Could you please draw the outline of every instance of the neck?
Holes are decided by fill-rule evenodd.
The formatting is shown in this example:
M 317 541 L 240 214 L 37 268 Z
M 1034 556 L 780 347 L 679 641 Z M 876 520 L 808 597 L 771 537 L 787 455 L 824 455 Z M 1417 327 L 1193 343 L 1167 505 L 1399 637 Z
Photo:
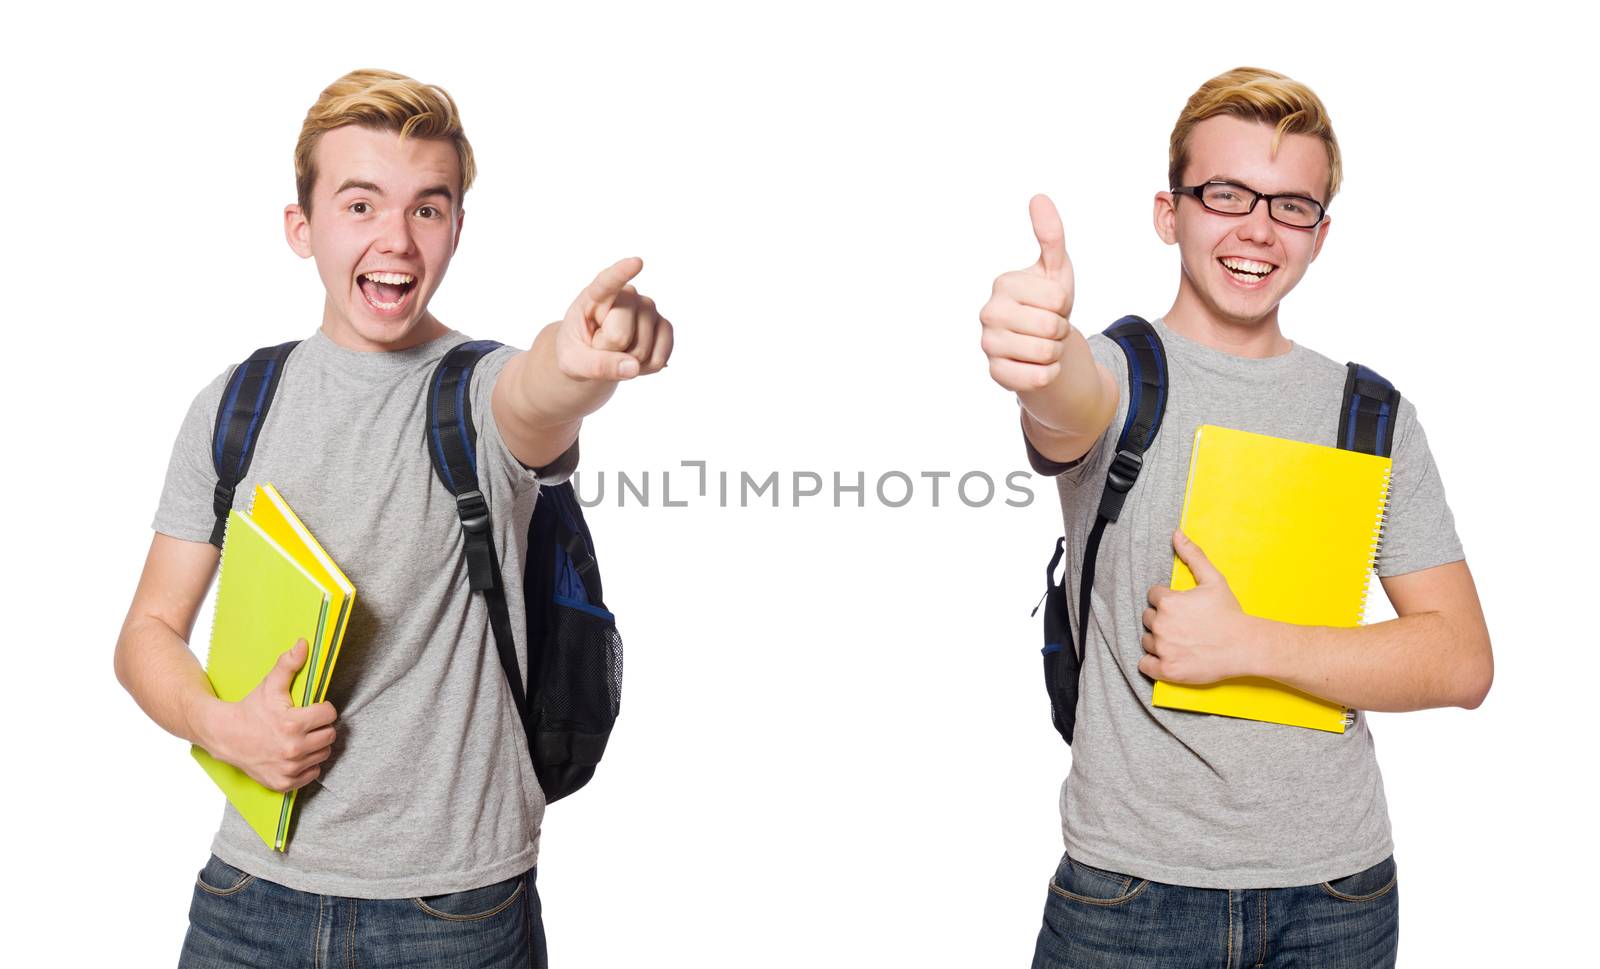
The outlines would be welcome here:
M 1174 303 L 1163 319 L 1164 323 L 1175 332 L 1193 341 L 1222 352 L 1246 358 L 1263 359 L 1289 353 L 1293 345 L 1279 330 L 1277 305 L 1264 316 L 1252 320 L 1228 316 L 1206 303 L 1190 285 L 1188 278 L 1184 276 Z

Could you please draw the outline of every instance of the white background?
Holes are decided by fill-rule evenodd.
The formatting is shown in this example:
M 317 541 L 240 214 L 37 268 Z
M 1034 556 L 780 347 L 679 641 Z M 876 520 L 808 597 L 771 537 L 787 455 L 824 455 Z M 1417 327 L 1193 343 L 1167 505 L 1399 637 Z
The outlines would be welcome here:
M 180 743 L 148 722 L 112 676 L 112 648 L 139 571 L 172 437 L 194 392 L 256 346 L 309 335 L 321 314 L 318 278 L 281 241 L 297 125 L 321 87 L 351 67 L 380 65 L 444 86 L 458 99 L 481 166 L 460 250 L 433 308 L 449 325 L 524 345 L 600 268 L 627 254 L 646 258 L 639 284 L 678 326 L 671 369 L 625 388 L 584 430 L 584 468 L 637 473 L 705 459 L 713 470 L 991 473 L 1024 467 L 1013 401 L 987 378 L 975 319 L 994 275 L 1036 259 L 1025 207 L 1031 192 L 1050 192 L 1064 215 L 1083 328 L 1168 308 L 1179 269 L 1149 226 L 1172 121 L 1199 82 L 1238 63 L 1268 66 L 1310 83 L 1331 107 L 1348 172 L 1324 254 L 1282 312 L 1286 334 L 1331 356 L 1375 365 L 1419 404 L 1495 638 L 1496 685 L 1481 709 L 1372 716 L 1403 875 L 1402 965 L 1569 964 L 1592 925 L 1593 619 L 1594 86 L 1582 30 L 1533 4 L 1412 14 L 1403 5 L 1146 9 L 1121 14 L 1061 2 L 952 15 L 924 6 L 653 9 L 610 3 L 587 12 L 367 4 L 336 15 L 319 6 L 55 9 L 7 16 L 4 133 L 7 470 L 8 756 L 3 893 L 9 965 L 172 965 L 222 802 Z M 628 646 L 625 712 L 595 783 L 547 814 L 539 880 L 554 966 L 1019 966 L 1027 963 L 1060 843 L 1055 801 L 1069 754 L 1049 726 L 1031 609 L 1060 516 L 1049 482 L 1035 479 L 1030 507 L 933 505 L 922 480 L 907 507 L 834 508 L 828 499 L 760 508 L 603 506 L 589 513 Z

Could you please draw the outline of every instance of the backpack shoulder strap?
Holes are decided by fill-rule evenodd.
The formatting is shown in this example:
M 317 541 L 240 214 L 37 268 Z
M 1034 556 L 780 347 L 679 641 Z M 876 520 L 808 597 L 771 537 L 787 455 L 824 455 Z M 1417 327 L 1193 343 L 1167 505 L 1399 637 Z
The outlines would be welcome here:
M 527 692 L 519 672 L 504 585 L 490 525 L 489 507 L 479 485 L 476 464 L 477 435 L 471 407 L 470 386 L 474 368 L 485 355 L 503 346 L 494 340 L 464 342 L 448 352 L 436 367 L 427 388 L 427 448 L 436 477 L 455 498 L 464 541 L 471 591 L 483 593 L 490 612 L 491 628 L 499 657 L 521 720 L 526 724 L 528 715 Z
M 1140 317 L 1129 315 L 1119 320 L 1104 332 L 1121 348 L 1127 360 L 1128 405 L 1125 419 L 1118 438 L 1116 454 L 1108 471 L 1095 523 L 1087 539 L 1080 579 L 1076 648 L 1079 656 L 1083 655 L 1091 591 L 1094 579 L 1098 549 L 1106 525 L 1118 519 L 1127 495 L 1138 479 L 1144 455 L 1154 441 L 1164 416 L 1168 387 L 1167 362 L 1163 344 L 1152 325 Z
M 218 480 L 214 493 L 214 511 L 216 519 L 210 540 L 213 545 L 221 548 L 229 511 L 238 485 L 248 472 L 261 425 L 269 410 L 289 355 L 300 341 L 290 341 L 278 345 L 259 349 L 233 371 L 224 390 L 215 420 L 212 438 L 212 461 Z
M 1374 371 L 1355 362 L 1349 362 L 1341 407 L 1337 441 L 1338 448 L 1386 457 L 1390 456 L 1401 395 L 1390 382 Z
M 1104 333 L 1117 344 L 1127 359 L 1128 406 L 1098 515 L 1112 522 L 1117 520 L 1126 495 L 1138 478 L 1143 455 L 1153 443 L 1163 419 L 1167 397 L 1167 363 L 1163 344 L 1151 324 L 1138 316 L 1122 317 Z
M 455 499 L 465 538 L 470 581 L 473 591 L 480 591 L 499 584 L 493 573 L 496 562 L 489 527 L 488 506 L 479 486 L 476 465 L 476 429 L 471 407 L 470 388 L 473 371 L 481 358 L 502 345 L 494 341 L 470 341 L 451 349 L 438 364 L 430 380 L 427 393 L 428 451 L 436 476 Z

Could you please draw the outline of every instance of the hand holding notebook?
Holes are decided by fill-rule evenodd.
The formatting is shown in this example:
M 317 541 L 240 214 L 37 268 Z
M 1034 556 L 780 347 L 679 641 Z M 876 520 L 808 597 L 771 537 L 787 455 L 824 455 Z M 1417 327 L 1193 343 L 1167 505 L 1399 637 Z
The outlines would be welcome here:
M 271 849 L 286 850 L 297 791 L 317 768 L 309 759 L 332 744 L 333 709 L 323 701 L 349 618 L 356 589 L 270 483 L 257 486 L 249 515 L 229 510 L 206 673 L 217 697 L 232 704 L 234 737 L 218 736 L 214 753 L 196 745 L 191 755 L 226 795 L 230 803 Z M 238 766 L 259 743 L 262 732 L 292 734 L 289 748 L 274 760 L 285 762 L 269 769 L 273 776 L 298 767 L 294 777 L 268 776 L 267 781 L 288 780 L 287 784 L 265 784 Z
M 327 758 L 335 735 L 336 710 L 325 701 L 304 708 L 293 704 L 292 682 L 308 662 L 310 651 L 306 640 L 298 639 L 290 649 L 281 654 L 259 684 L 237 702 L 225 704 L 222 714 L 211 719 L 206 739 L 208 749 L 220 759 L 235 766 L 263 787 L 275 791 L 286 791 L 304 786 L 315 778 L 318 766 Z
M 1154 586 L 1148 593 L 1149 606 L 1142 616 L 1146 632 L 1141 643 L 1147 654 L 1140 661 L 1139 670 L 1154 679 L 1187 684 L 1207 684 L 1246 673 L 1234 647 L 1242 639 L 1242 627 L 1248 620 L 1225 577 L 1198 546 L 1180 531 L 1174 531 L 1173 544 L 1177 559 L 1188 566 L 1197 584 L 1187 591 L 1177 591 L 1167 586 Z
M 1186 559 L 1219 572 L 1243 614 L 1289 624 L 1346 627 L 1362 623 L 1367 589 L 1379 545 L 1392 461 L 1388 458 L 1202 424 L 1195 434 L 1181 530 L 1204 553 L 1178 556 L 1173 565 L 1172 594 L 1213 585 L 1210 574 L 1193 573 Z M 1157 680 L 1152 691 L 1153 706 L 1216 714 L 1342 733 L 1353 713 L 1339 705 L 1266 678 L 1246 675 L 1198 685 Z

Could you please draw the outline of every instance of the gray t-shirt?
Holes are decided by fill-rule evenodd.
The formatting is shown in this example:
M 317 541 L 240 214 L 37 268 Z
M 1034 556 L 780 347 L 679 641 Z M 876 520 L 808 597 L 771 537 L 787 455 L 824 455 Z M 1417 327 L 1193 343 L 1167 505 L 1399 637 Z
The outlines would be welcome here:
M 337 739 L 321 778 L 300 791 L 289 849 L 282 854 L 269 850 L 229 804 L 212 850 L 234 867 L 305 892 L 368 898 L 410 897 L 459 891 L 503 880 L 535 865 L 544 803 L 494 644 L 484 597 L 470 592 L 455 501 L 435 477 L 425 445 L 426 385 L 439 359 L 468 338 L 455 331 L 419 347 L 395 352 L 356 352 L 336 345 L 319 331 L 292 351 L 258 440 L 249 474 L 236 490 L 235 507 L 248 509 L 256 482 L 273 483 L 358 589 L 356 603 L 327 698 L 338 709 Z M 508 348 L 486 355 L 476 367 L 469 393 L 477 430 L 477 471 L 490 511 L 511 616 L 521 615 L 526 529 L 541 482 L 564 481 L 577 463 L 576 445 L 546 470 L 524 469 L 503 443 L 490 406 L 493 382 L 515 351 Z M 196 396 L 176 441 L 154 524 L 156 531 L 187 541 L 207 542 L 214 523 L 211 429 L 231 367 Z M 518 655 L 526 668 L 525 629 L 513 621 Z
M 1367 718 L 1361 714 L 1344 734 L 1152 707 L 1152 681 L 1138 670 L 1148 588 L 1171 581 L 1172 536 L 1180 521 L 1193 433 L 1202 422 L 1324 445 L 1335 445 L 1346 367 L 1296 344 L 1287 354 L 1265 359 L 1235 357 L 1183 337 L 1155 321 L 1169 364 L 1169 396 L 1163 424 L 1117 523 L 1107 526 L 1098 555 L 1070 771 L 1060 795 L 1064 837 L 1069 854 L 1087 864 L 1162 882 L 1205 888 L 1267 888 L 1316 883 L 1364 870 L 1393 852 L 1387 807 Z M 1443 489 L 1414 407 L 1403 397 L 1396 423 L 1390 501 L 1376 572 L 1391 577 L 1464 559 Z M 1109 431 L 1082 460 L 1056 466 L 1029 449 L 1036 471 L 1058 475 L 1069 562 L 1080 564 L 1127 407 L 1125 356 L 1110 339 L 1097 334 L 1088 338 L 1092 352 L 1124 389 Z M 1077 564 L 1068 582 L 1069 600 L 1077 607 Z

